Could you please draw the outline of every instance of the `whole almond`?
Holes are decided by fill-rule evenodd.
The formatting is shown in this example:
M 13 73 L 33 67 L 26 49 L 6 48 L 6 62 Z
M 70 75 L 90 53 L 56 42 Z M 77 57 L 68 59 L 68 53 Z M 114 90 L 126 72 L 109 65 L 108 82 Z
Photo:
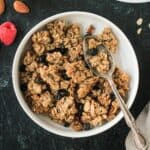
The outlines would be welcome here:
M 4 0 L 0 0 L 0 15 L 4 13 L 5 9 L 5 1 Z
M 13 6 L 16 12 L 21 13 L 29 13 L 30 9 L 29 8 L 24 2 L 17 0 L 15 2 L 14 0 Z

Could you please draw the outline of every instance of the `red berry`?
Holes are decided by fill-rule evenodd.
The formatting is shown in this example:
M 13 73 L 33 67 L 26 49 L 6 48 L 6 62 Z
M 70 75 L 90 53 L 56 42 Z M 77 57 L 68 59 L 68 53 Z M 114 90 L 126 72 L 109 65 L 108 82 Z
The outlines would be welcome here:
M 15 26 L 12 22 L 6 22 L 0 25 L 0 39 L 3 44 L 7 45 L 7 46 L 12 44 L 14 42 L 17 32 L 17 30 Z

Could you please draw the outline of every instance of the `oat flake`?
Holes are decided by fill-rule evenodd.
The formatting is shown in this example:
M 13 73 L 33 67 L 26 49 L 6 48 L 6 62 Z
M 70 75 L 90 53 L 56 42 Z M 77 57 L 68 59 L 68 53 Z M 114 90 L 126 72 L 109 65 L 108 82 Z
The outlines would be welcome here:
M 140 26 L 140 24 L 141 26 L 143 22 L 143 18 L 138 18 L 136 22 L 136 24 Z
M 140 35 L 142 31 L 142 28 L 140 28 L 137 30 L 137 34 Z

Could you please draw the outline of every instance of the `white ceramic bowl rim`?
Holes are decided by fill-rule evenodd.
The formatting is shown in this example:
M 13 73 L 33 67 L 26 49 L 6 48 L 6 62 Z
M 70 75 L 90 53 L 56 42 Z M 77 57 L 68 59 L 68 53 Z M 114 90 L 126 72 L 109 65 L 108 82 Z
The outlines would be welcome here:
M 117 1 L 129 3 L 143 3 L 150 2 L 150 0 L 117 0 Z
M 123 113 L 121 112 L 112 120 L 104 125 L 97 128 L 95 128 L 91 130 L 79 132 L 66 132 L 62 130 L 57 130 L 53 129 L 49 126 L 48 125 L 43 123 L 38 117 L 36 117 L 27 105 L 20 91 L 19 84 L 18 73 L 19 63 L 22 52 L 20 49 L 25 46 L 26 41 L 29 39 L 34 32 L 49 22 L 54 21 L 52 20 L 58 19 L 65 16 L 73 14 L 83 15 L 87 15 L 92 17 L 99 18 L 109 24 L 113 26 L 119 33 L 122 36 L 126 39 L 131 46 L 132 48 L 132 52 L 136 59 L 136 56 L 132 46 L 130 42 L 121 30 L 114 24 L 105 18 L 95 14 L 87 12 L 73 11 L 71 12 L 66 12 L 62 13 L 49 17 L 46 19 L 45 19 L 39 23 L 28 32 L 23 39 L 18 47 L 14 58 L 12 70 L 12 77 L 14 90 L 17 98 L 21 106 L 25 112 L 29 117 L 31 119 L 37 124 L 48 131 L 58 135 L 69 137 L 73 137 L 75 138 L 82 137 L 86 137 L 98 134 L 99 133 L 101 133 L 112 127 L 120 121 L 123 117 Z M 139 69 L 137 59 L 136 60 L 136 66 L 138 70 L 138 74 L 137 76 L 138 80 L 135 86 L 134 93 L 132 96 L 132 100 L 127 102 L 128 107 L 130 108 L 132 105 L 138 89 L 139 81 Z

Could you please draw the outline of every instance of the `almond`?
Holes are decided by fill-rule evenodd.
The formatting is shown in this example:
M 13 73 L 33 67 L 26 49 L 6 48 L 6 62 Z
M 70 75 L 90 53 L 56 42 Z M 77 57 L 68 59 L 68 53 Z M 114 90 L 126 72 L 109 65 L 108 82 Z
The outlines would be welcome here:
M 4 13 L 5 9 L 5 1 L 4 0 L 0 0 L 0 15 Z
M 13 6 L 16 12 L 21 13 L 29 13 L 30 9 L 29 8 L 24 2 L 17 0 L 15 2 L 14 0 Z

